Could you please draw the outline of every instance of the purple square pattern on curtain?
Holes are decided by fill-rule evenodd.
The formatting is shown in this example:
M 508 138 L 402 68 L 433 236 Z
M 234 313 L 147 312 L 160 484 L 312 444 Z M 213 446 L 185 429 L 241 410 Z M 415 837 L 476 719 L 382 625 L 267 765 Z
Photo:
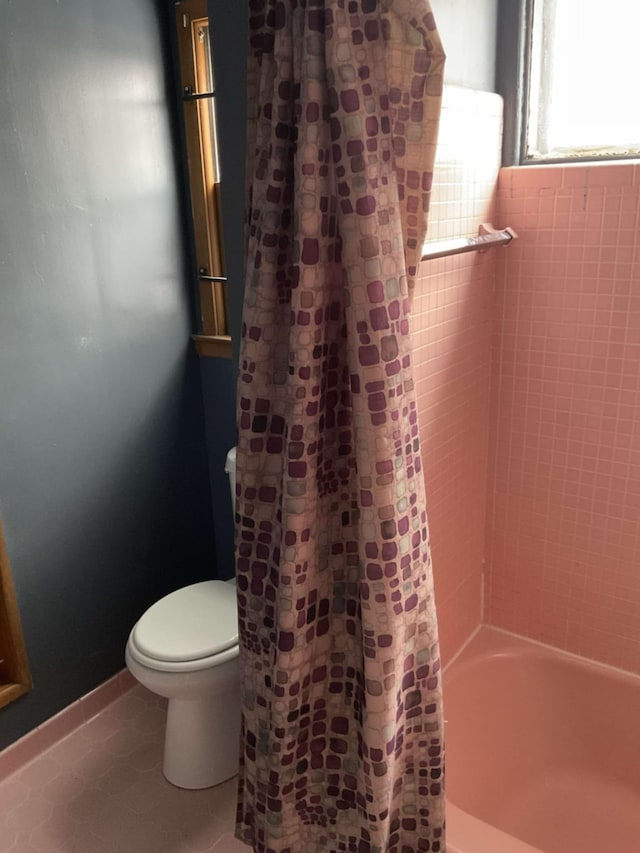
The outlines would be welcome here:
M 410 344 L 410 291 L 424 240 L 441 99 L 444 56 L 428 1 L 416 0 L 250 0 L 247 262 L 240 366 L 236 560 L 240 630 L 243 724 L 237 836 L 259 853 L 408 853 L 444 851 L 443 729 L 438 639 Z

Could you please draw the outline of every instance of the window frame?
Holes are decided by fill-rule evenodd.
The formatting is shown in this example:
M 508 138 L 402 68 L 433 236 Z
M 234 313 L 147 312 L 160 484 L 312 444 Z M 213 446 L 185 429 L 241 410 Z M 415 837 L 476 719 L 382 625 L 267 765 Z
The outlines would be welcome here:
M 4 707 L 29 691 L 32 687 L 32 683 L 14 585 L 1 520 L 0 521 L 0 708 Z
M 532 0 L 498 0 L 498 23 L 496 61 L 496 92 L 502 96 L 504 104 L 503 144 L 502 161 L 503 167 L 520 165 L 523 136 L 525 73 L 525 42 L 533 10 Z
M 231 358 L 231 338 L 229 332 L 229 317 L 220 209 L 220 177 L 218 173 L 215 128 L 215 82 L 211 92 L 207 92 L 207 68 L 213 76 L 213 60 L 207 49 L 207 43 L 196 36 L 196 29 L 205 22 L 210 27 L 207 0 L 178 0 L 175 4 L 175 26 L 177 53 L 177 70 L 180 79 L 182 117 L 188 174 L 188 191 L 192 224 L 193 252 L 195 267 L 193 274 L 198 283 L 200 324 L 198 333 L 193 336 L 199 355 Z M 212 136 L 208 132 L 211 127 L 215 130 Z
M 532 157 L 527 155 L 529 101 L 530 95 L 534 9 L 535 0 L 498 0 L 498 23 L 496 65 L 496 90 L 504 99 L 503 166 L 541 166 L 557 164 L 612 162 L 637 160 L 640 155 L 636 153 L 616 153 L 598 154 L 587 149 L 574 149 L 576 153 L 564 156 Z

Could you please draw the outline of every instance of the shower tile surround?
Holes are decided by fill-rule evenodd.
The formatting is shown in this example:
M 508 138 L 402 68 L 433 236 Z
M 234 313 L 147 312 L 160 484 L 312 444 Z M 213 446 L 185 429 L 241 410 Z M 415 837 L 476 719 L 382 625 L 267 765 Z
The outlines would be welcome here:
M 498 257 L 494 321 L 490 474 L 487 549 L 486 623 L 637 674 L 640 666 L 640 163 L 619 163 L 502 169 L 499 184 L 499 219 L 519 232 L 520 240 Z
M 446 663 L 483 622 L 631 672 L 640 672 L 640 403 L 640 164 L 634 162 L 533 166 L 500 170 L 501 100 L 496 96 L 447 86 L 434 184 L 429 240 L 474 234 L 480 221 L 514 227 L 520 238 L 508 248 L 421 263 L 414 301 L 414 358 L 443 658 Z
M 442 653 L 445 664 L 481 622 L 482 580 L 487 499 L 489 404 L 490 395 L 492 294 L 495 269 L 495 251 L 465 254 L 421 263 L 414 295 L 412 324 L 414 346 L 413 365 L 417 394 Z M 491 220 L 496 226 L 505 224 L 496 212 L 496 191 L 501 155 L 502 103 L 497 95 L 450 86 L 445 89 L 430 215 L 429 242 L 478 233 L 478 224 Z

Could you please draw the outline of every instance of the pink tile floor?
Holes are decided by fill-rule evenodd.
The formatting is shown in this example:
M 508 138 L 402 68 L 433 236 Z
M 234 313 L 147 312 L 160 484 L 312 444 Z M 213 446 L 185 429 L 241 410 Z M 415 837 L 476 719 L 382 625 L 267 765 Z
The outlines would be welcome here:
M 163 700 L 137 685 L 113 702 L 93 718 L 0 783 L 0 853 L 173 853 L 249 853 L 249 848 L 233 838 L 236 779 L 204 791 L 185 791 L 174 787 L 164 779 L 161 769 L 165 713 Z

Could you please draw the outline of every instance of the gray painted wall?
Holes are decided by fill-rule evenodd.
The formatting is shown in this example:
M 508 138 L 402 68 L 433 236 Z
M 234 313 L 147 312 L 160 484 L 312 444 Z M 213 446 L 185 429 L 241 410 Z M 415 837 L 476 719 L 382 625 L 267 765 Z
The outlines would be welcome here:
M 442 39 L 447 58 L 445 73 L 445 83 L 489 91 L 495 91 L 496 39 L 498 0 L 431 0 L 433 10 Z
M 0 503 L 34 682 L 33 692 L 0 711 L 0 749 L 120 669 L 128 631 L 143 609 L 166 590 L 216 574 L 199 365 L 190 345 L 194 306 L 184 282 L 184 254 L 158 12 L 153 0 L 64 0 L 55 3 L 1 1 L 0 11 Z

